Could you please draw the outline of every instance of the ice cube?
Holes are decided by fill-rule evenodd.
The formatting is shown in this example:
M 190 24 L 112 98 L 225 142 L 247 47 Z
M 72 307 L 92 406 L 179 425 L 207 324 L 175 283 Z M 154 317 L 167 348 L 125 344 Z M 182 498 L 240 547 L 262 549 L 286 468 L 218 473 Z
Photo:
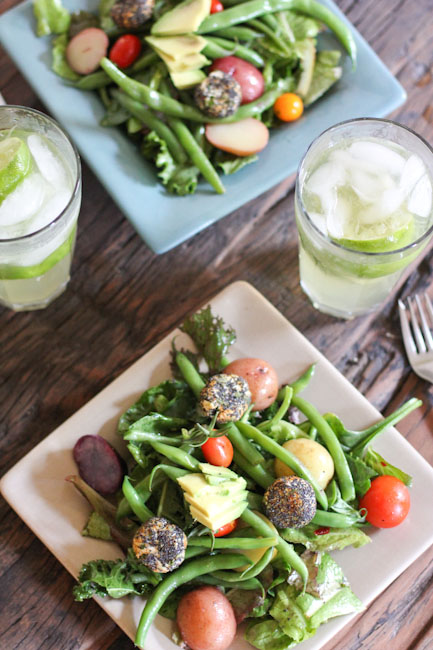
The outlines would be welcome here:
M 401 189 L 397 188 L 392 188 L 384 191 L 381 195 L 377 202 L 365 209 L 359 212 L 358 217 L 361 224 L 368 225 L 377 224 L 384 221 L 388 217 L 400 209 L 404 201 L 405 197 Z
M 337 239 L 344 237 L 347 229 L 347 225 L 351 217 L 351 207 L 349 202 L 341 196 L 337 196 L 335 201 L 333 210 L 328 213 L 326 223 L 328 232 L 330 236 Z
M 68 184 L 68 179 L 64 167 L 59 159 L 39 135 L 33 134 L 27 138 L 27 143 L 30 149 L 32 155 L 41 173 L 48 182 L 56 188 L 63 187 Z
M 399 185 L 405 194 L 407 196 L 426 172 L 425 166 L 422 160 L 416 155 L 411 155 L 406 162 L 401 176 Z
M 319 213 L 315 212 L 308 212 L 309 216 L 312 222 L 316 227 L 319 230 L 324 234 L 328 233 L 327 232 L 326 221 L 326 217 L 323 215 Z
M 410 194 L 407 207 L 410 212 L 424 218 L 428 217 L 430 215 L 432 207 L 432 185 L 428 175 L 424 174 L 420 179 Z
M 368 140 L 359 140 L 352 143 L 348 149 L 348 151 L 354 158 L 370 165 L 372 169 L 379 168 L 395 176 L 400 177 L 405 164 L 405 158 L 393 149 L 382 144 Z
M 71 192 L 67 190 L 60 190 L 50 197 L 38 214 L 31 222 L 29 232 L 36 232 L 49 224 L 60 215 L 69 202 L 71 196 Z
M 40 208 L 46 195 L 47 187 L 45 180 L 38 172 L 34 172 L 27 177 L 17 186 L 15 190 L 4 199 L 0 206 L 0 226 L 11 226 L 25 221 L 32 217 Z
M 383 173 L 379 175 L 374 175 L 355 167 L 350 169 L 350 183 L 352 188 L 361 200 L 366 203 L 372 203 L 380 200 L 383 193 L 390 189 L 395 188 L 394 182 L 388 173 Z
M 332 162 L 327 162 L 317 168 L 306 182 L 306 188 L 311 192 L 320 196 L 322 192 L 338 186 L 343 185 L 346 181 L 346 175 L 343 166 L 340 164 Z

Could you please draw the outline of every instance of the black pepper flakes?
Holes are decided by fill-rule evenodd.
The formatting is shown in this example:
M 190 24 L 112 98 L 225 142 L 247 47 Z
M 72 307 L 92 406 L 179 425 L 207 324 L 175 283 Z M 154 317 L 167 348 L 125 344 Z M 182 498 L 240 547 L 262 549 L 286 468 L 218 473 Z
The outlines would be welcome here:
M 212 418 L 217 412 L 217 422 L 221 423 L 239 420 L 248 408 L 251 400 L 251 395 L 248 384 L 244 378 L 234 374 L 225 374 L 223 373 L 212 376 L 200 393 L 200 404 L 205 414 Z
M 170 522 L 163 517 L 152 517 L 143 524 L 140 527 L 135 533 L 132 544 L 133 551 L 137 559 L 147 566 L 150 570 L 159 573 L 166 573 L 172 571 L 181 565 L 185 557 L 185 550 L 187 546 L 187 537 L 180 527 Z
M 317 503 L 314 490 L 310 483 L 304 479 L 296 476 L 286 476 L 277 479 L 269 486 L 265 492 L 263 501 L 266 515 L 274 525 L 280 528 L 300 528 L 308 524 L 313 518 L 316 512 Z

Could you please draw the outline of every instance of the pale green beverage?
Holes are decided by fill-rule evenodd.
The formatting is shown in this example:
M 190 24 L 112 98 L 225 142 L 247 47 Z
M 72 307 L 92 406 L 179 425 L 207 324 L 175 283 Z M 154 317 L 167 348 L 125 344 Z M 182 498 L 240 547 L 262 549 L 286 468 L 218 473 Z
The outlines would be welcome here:
M 68 282 L 75 241 L 77 221 L 81 200 L 81 171 L 78 153 L 63 130 L 54 120 L 35 110 L 16 106 L 0 106 L 0 303 L 17 311 L 44 308 L 63 292 Z
M 327 130 L 313 142 L 301 163 L 296 184 L 295 207 L 299 238 L 299 253 L 301 286 L 316 308 L 326 313 L 344 318 L 351 318 L 377 309 L 388 296 L 410 262 L 414 260 L 428 242 L 433 232 L 433 152 L 429 144 L 411 130 L 387 120 L 359 119 L 337 125 Z

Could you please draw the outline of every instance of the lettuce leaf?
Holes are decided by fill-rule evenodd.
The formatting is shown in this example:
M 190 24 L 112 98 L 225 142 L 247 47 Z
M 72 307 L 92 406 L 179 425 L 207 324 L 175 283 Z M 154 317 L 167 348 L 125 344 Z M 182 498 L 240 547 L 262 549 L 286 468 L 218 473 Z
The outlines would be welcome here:
M 255 162 L 258 160 L 258 156 L 254 154 L 248 156 L 240 157 L 234 156 L 230 154 L 223 154 L 222 152 L 218 152 L 218 153 L 215 157 L 215 162 L 216 166 L 220 168 L 226 176 L 237 172 L 241 169 L 247 165 Z
M 381 456 L 378 452 L 374 451 L 371 447 L 367 447 L 363 460 L 371 468 L 379 475 L 388 475 L 393 476 L 399 479 L 409 487 L 412 485 L 412 477 L 400 469 L 392 465 Z
M 196 191 L 199 172 L 195 166 L 191 165 L 180 165 L 175 162 L 169 150 L 165 141 L 154 131 L 150 131 L 144 138 L 141 148 L 142 153 L 145 158 L 153 163 L 157 169 L 157 175 L 170 193 L 177 194 L 181 196 L 194 193 Z
M 318 52 L 316 58 L 313 75 L 309 89 L 304 99 L 304 105 L 309 106 L 323 95 L 333 85 L 342 77 L 342 67 L 338 65 L 341 57 L 340 51 L 336 50 L 327 50 Z
M 61 34 L 68 31 L 70 20 L 70 15 L 67 9 L 63 7 L 61 0 L 33 0 L 33 6 L 34 14 L 37 22 L 36 29 L 37 37 L 53 34 Z
M 301 529 L 287 528 L 280 532 L 281 536 L 287 541 L 293 544 L 303 544 L 308 550 L 323 551 L 341 550 L 347 546 L 351 546 L 358 548 L 372 541 L 360 528 L 353 526 L 345 529 L 339 528 L 330 528 L 328 533 L 320 535 L 316 535 L 314 531 L 318 529 L 316 524 L 309 524 Z
M 67 34 L 62 34 L 53 40 L 52 51 L 52 68 L 55 73 L 64 79 L 71 81 L 77 81 L 82 77 L 75 72 L 74 72 L 67 62 L 65 53 L 68 42 L 68 38 Z
M 88 536 L 97 539 L 101 539 L 107 541 L 113 541 L 109 525 L 103 517 L 94 510 L 90 515 L 88 520 L 82 532 L 82 536 Z
M 378 475 L 377 471 L 368 465 L 367 465 L 365 461 L 358 457 L 349 453 L 345 455 L 347 459 L 351 473 L 353 477 L 354 481 L 355 490 L 358 496 L 363 496 L 371 486 L 371 479 Z

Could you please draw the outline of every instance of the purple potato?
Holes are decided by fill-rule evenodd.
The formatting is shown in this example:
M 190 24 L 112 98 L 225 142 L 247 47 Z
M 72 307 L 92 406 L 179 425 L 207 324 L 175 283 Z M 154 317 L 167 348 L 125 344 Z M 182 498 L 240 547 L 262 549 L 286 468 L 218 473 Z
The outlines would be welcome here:
M 123 460 L 116 451 L 105 439 L 98 435 L 84 435 L 76 443 L 73 450 L 73 456 L 78 468 L 80 477 L 95 490 L 102 495 L 107 495 L 114 494 L 121 486 L 126 468 Z

